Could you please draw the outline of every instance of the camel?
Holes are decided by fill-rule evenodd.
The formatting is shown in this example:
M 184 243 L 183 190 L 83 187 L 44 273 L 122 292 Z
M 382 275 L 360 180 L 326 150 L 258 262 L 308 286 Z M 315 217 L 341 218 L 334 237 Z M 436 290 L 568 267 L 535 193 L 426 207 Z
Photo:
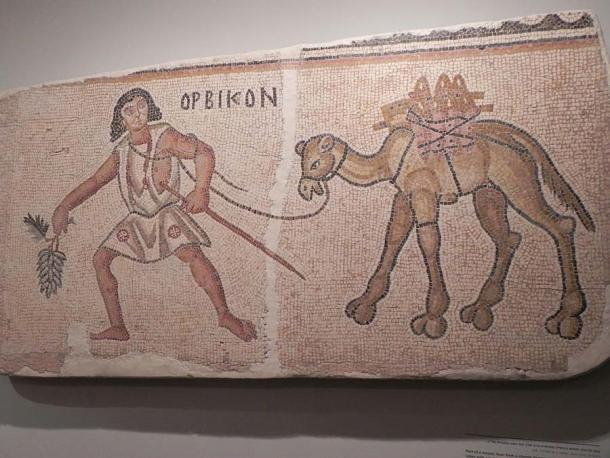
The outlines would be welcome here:
M 417 236 L 417 241 L 427 269 L 428 287 L 424 313 L 415 316 L 410 323 L 413 333 L 433 339 L 443 337 L 448 325 L 444 315 L 450 303 L 439 255 L 441 240 L 438 223 L 440 205 L 451 205 L 466 196 L 472 196 L 475 211 L 482 227 L 495 245 L 495 262 L 475 301 L 460 310 L 461 321 L 480 331 L 489 330 L 495 319 L 491 308 L 502 301 L 505 291 L 505 282 L 511 262 L 521 240 L 521 234 L 512 230 L 507 219 L 507 209 L 509 205 L 526 220 L 546 231 L 555 243 L 562 275 L 562 296 L 559 309 L 546 320 L 545 327 L 548 332 L 566 339 L 578 339 L 582 328 L 581 315 L 586 308 L 586 299 L 579 280 L 574 242 L 576 218 L 557 213 L 545 199 L 539 177 L 567 208 L 573 210 L 588 231 L 595 231 L 594 222 L 576 193 L 561 175 L 540 143 L 524 130 L 502 120 L 485 119 L 469 122 L 468 132 L 474 143 L 468 147 L 438 154 L 423 155 L 418 151 L 413 130 L 406 127 L 392 128 L 377 152 L 371 155 L 363 155 L 332 134 L 321 134 L 298 142 L 294 149 L 301 158 L 301 176 L 298 186 L 299 196 L 308 201 L 326 191 L 326 181 L 338 177 L 355 186 L 366 187 L 383 182 L 390 182 L 395 188 L 390 218 L 385 232 L 385 243 L 378 263 L 363 293 L 346 305 L 345 314 L 361 325 L 371 324 L 377 312 L 377 305 L 389 291 L 392 271 L 402 248 L 414 226 Z

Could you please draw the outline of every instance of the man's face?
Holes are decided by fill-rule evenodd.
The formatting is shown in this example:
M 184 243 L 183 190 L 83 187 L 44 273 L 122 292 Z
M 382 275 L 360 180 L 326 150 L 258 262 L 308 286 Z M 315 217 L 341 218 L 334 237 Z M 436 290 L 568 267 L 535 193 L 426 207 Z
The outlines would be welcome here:
M 130 131 L 137 131 L 143 128 L 148 123 L 148 105 L 145 99 L 141 96 L 136 96 L 133 100 L 125 104 L 121 110 L 121 114 L 126 127 Z

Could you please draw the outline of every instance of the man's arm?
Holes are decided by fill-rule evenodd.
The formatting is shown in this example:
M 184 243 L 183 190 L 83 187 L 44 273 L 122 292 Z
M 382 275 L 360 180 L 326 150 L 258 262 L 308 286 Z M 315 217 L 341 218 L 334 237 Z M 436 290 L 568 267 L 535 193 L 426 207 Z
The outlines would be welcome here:
M 98 191 L 105 185 L 118 175 L 118 154 L 115 150 L 92 176 L 80 184 L 65 197 L 59 205 L 65 207 L 69 210 L 74 209 Z
M 197 213 L 204 211 L 209 203 L 209 190 L 211 181 L 215 166 L 215 155 L 213 150 L 210 146 L 194 137 L 185 135 L 170 127 L 163 134 L 160 147 L 162 150 L 181 159 L 193 160 L 195 165 L 196 177 L 195 189 L 187 196 L 183 206 L 188 212 Z
M 118 152 L 114 151 L 91 177 L 80 184 L 66 196 L 56 208 L 53 215 L 52 221 L 55 234 L 62 232 L 67 232 L 68 218 L 69 212 L 81 204 L 96 193 L 105 185 L 118 175 L 119 165 L 119 159 Z

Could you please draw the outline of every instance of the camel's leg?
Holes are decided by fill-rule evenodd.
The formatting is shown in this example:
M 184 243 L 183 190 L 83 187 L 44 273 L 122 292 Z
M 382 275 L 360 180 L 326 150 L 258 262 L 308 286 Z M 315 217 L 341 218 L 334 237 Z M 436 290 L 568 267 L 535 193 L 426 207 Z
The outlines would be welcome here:
M 372 322 L 376 313 L 376 303 L 384 297 L 389 290 L 391 273 L 394 267 L 399 253 L 408 237 L 413 225 L 412 210 L 407 196 L 399 191 L 394 198 L 390 219 L 386 229 L 385 242 L 381 257 L 376 269 L 370 278 L 365 292 L 359 297 L 351 301 L 344 310 L 347 316 L 353 318 L 356 323 L 364 325 Z
M 530 168 L 529 173 L 516 171 L 511 175 L 504 177 L 500 173 L 496 182 L 504 191 L 509 201 L 519 213 L 531 222 L 545 230 L 554 240 L 557 250 L 562 276 L 562 297 L 559 310 L 546 320 L 545 327 L 550 334 L 557 334 L 566 339 L 574 339 L 579 336 L 582 326 L 582 320 L 580 316 L 586 307 L 585 297 L 579 282 L 574 244 L 575 219 L 571 217 L 560 215 L 546 202 L 534 168 Z M 519 182 L 512 178 L 518 174 Z
M 476 329 L 484 331 L 490 328 L 493 322 L 492 306 L 500 302 L 504 296 L 504 284 L 512 258 L 521 241 L 521 235 L 516 232 L 511 232 L 507 217 L 507 203 L 505 195 L 498 188 L 484 187 L 474 193 L 473 198 L 476 214 L 483 228 L 495 244 L 495 261 L 490 274 L 483 286 L 476 301 L 462 309 L 460 315 L 463 322 L 468 323 L 473 323 Z
M 449 297 L 447 292 L 440 261 L 440 248 L 441 238 L 438 223 L 438 200 L 436 194 L 427 190 L 415 190 L 411 196 L 411 200 L 417 227 L 418 242 L 426 265 L 429 282 L 429 286 L 426 301 L 426 312 L 414 318 L 411 322 L 411 328 L 416 335 L 424 334 L 431 338 L 439 338 L 446 332 L 447 324 L 446 320 L 443 316 L 449 305 Z

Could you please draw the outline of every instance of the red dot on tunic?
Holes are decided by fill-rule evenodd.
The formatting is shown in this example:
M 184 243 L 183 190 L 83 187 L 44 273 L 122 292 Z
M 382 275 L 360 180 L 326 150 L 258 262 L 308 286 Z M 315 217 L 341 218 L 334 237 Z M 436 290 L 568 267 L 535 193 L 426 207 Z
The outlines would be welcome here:
M 167 232 L 169 237 L 174 239 L 179 237 L 181 235 L 181 231 L 180 227 L 176 225 L 173 225 L 169 227 Z
M 117 232 L 117 239 L 121 242 L 126 242 L 129 238 L 129 234 L 127 230 L 126 229 L 122 229 Z

